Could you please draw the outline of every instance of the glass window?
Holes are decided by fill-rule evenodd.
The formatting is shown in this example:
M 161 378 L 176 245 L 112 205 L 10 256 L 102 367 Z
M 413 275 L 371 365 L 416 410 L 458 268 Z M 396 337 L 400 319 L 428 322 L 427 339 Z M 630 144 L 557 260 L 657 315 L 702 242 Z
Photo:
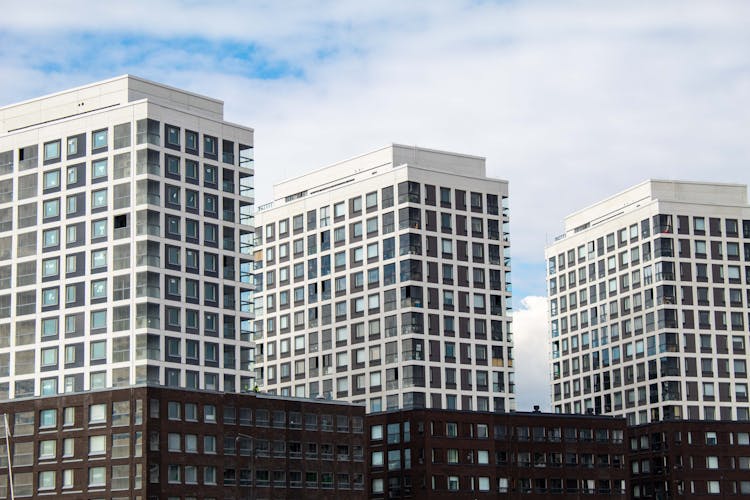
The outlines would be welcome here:
M 89 487 L 102 487 L 106 485 L 106 467 L 89 467 Z
M 90 343 L 91 361 L 100 360 L 106 360 L 106 341 L 98 341 Z
M 214 166 L 208 165 L 204 165 L 204 184 L 217 184 L 217 177 L 218 179 L 217 168 Z
M 57 217 L 60 215 L 60 202 L 59 197 L 55 199 L 49 200 L 44 201 L 43 206 L 43 213 L 44 218 L 48 218 Z
M 60 242 L 59 241 L 59 229 L 50 229 L 43 232 L 43 247 L 49 247 L 58 246 Z
M 94 299 L 105 298 L 107 294 L 107 279 L 101 279 L 97 280 L 91 282 L 91 298 Z
M 98 160 L 92 162 L 92 180 L 94 179 L 107 178 L 107 158 Z
M 92 252 L 91 263 L 92 269 L 106 267 L 107 263 L 107 249 L 102 249 L 104 250 L 99 250 Z
M 92 208 L 101 208 L 107 206 L 107 188 L 98 190 L 92 192 L 91 197 Z
M 49 171 L 44 173 L 43 184 L 45 189 L 50 189 L 55 188 L 60 186 L 60 169 Z
M 55 141 L 44 144 L 44 160 L 46 161 L 50 160 L 59 159 L 61 155 L 61 144 L 60 140 Z
M 107 237 L 107 222 L 106 218 L 101 220 L 93 221 L 91 224 L 92 235 L 92 239 L 105 238 Z
M 77 183 L 78 181 L 78 175 L 79 167 L 75 166 L 72 166 L 67 168 L 67 182 L 69 186 Z
M 69 215 L 74 214 L 77 210 L 77 205 L 78 197 L 74 195 L 67 197 L 67 214 Z
M 59 274 L 59 257 L 52 258 L 43 260 L 43 276 L 48 277 L 55 276 Z
M 47 367 L 57 366 L 58 362 L 58 350 L 56 346 L 51 348 L 45 348 L 41 350 L 42 366 Z
M 345 215 L 345 204 L 344 202 L 341 202 L 334 204 L 334 216 L 335 218 L 342 217 Z
M 106 402 L 101 404 L 94 404 L 89 407 L 89 423 L 99 423 L 106 422 L 107 414 L 107 406 Z
M 43 290 L 42 297 L 43 298 L 42 303 L 43 306 L 54 306 L 58 304 L 59 298 L 59 289 L 57 287 Z
M 55 409 L 40 410 L 40 424 L 39 424 L 41 428 L 45 428 L 56 427 L 56 421 L 57 413 Z
M 213 405 L 205 405 L 204 408 L 204 422 L 209 423 L 216 423 L 216 407 Z
M 66 227 L 66 241 L 68 244 L 75 243 L 77 240 L 77 226 L 75 225 L 70 225 Z
M 96 131 L 92 133 L 92 149 L 95 150 L 99 149 L 106 148 L 108 144 L 108 131 L 105 129 L 103 130 Z
M 198 152 L 198 134 L 192 131 L 186 130 L 185 134 L 186 142 L 186 149 Z
M 178 146 L 180 145 L 180 129 L 177 127 L 169 125 L 165 125 L 166 131 L 166 140 L 169 145 Z
M 206 154 L 217 155 L 217 140 L 215 137 L 204 135 L 204 151 Z
M 42 338 L 54 337 L 58 334 L 59 318 L 56 317 L 52 318 L 46 318 L 42 320 Z

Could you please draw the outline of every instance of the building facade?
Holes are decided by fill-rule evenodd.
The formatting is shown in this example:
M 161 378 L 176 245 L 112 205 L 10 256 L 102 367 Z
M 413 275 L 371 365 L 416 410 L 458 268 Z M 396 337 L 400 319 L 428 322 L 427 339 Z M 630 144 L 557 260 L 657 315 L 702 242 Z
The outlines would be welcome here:
M 253 129 L 224 122 L 222 102 L 130 76 L 125 76 L 0 108 L 0 399 L 51 395 L 146 383 L 232 392 L 252 389 L 252 289 Z
M 400 498 L 429 499 L 528 498 L 629 498 L 626 488 L 628 473 L 625 463 L 625 444 L 626 428 L 624 419 L 598 416 L 531 413 L 486 413 L 429 409 L 369 414 L 366 420 L 369 438 L 368 455 L 370 476 L 369 499 Z
M 366 453 L 369 475 L 367 497 L 375 500 L 389 498 L 433 499 L 524 498 L 607 498 L 664 500 L 678 498 L 746 498 L 750 493 L 750 422 L 734 422 L 695 420 L 671 420 L 631 426 L 621 417 L 530 412 L 494 413 L 415 409 L 368 414 L 365 421 L 368 444 Z
M 255 325 L 257 381 L 263 391 L 284 395 L 330 398 L 365 403 L 371 412 L 397 408 L 426 407 L 505 411 L 514 408 L 510 304 L 511 298 L 507 198 L 507 182 L 486 178 L 484 158 L 395 145 L 275 185 L 273 202 L 260 207 L 256 217 L 255 263 L 256 267 Z
M 724 498 L 738 496 L 746 498 L 750 495 L 750 422 L 734 422 L 695 420 L 675 420 L 658 422 L 628 428 L 628 447 L 626 451 L 630 473 L 630 498 L 653 498 L 659 500 L 675 498 L 706 499 L 719 497 Z
M 748 303 L 750 296 L 750 208 L 745 185 L 658 181 L 647 181 L 565 218 L 565 233 L 547 247 L 553 408 L 557 413 L 588 412 L 625 416 L 630 426 L 665 419 L 749 420 L 747 377 Z
M 366 471 L 365 460 L 364 407 L 350 404 L 271 397 L 258 394 L 223 393 L 141 386 L 31 399 L 18 399 L 0 403 L 0 452 L 0 498 L 81 498 L 193 500 L 234 500 L 284 498 L 301 495 L 307 498 L 363 499 Z M 9 471 L 13 472 L 13 483 L 9 481 Z

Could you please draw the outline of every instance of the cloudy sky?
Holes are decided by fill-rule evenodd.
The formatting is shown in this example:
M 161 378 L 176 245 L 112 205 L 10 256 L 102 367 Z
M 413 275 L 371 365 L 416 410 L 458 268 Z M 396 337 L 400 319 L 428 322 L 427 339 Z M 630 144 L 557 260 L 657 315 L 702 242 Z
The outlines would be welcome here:
M 225 100 L 226 118 L 256 128 L 257 198 L 261 202 L 271 199 L 270 186 L 282 179 L 395 142 L 486 156 L 490 175 L 510 180 L 518 407 L 525 410 L 537 403 L 548 408 L 545 326 L 544 245 L 562 231 L 562 218 L 571 212 L 650 177 L 748 183 L 750 149 L 750 1 L 481 1 L 223 1 L 33 2 L 4 0 L 0 25 L 0 106 L 127 72 Z

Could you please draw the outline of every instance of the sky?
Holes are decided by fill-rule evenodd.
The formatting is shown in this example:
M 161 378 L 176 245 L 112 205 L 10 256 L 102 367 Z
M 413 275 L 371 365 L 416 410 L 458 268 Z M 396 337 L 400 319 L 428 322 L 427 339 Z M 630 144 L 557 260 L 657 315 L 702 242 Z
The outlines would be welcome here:
M 750 145 L 750 1 L 637 0 L 463 1 L 224 1 L 173 0 L 113 2 L 53 1 L 27 2 L 4 0 L 0 26 L 0 106 L 127 73 L 224 100 L 226 119 L 255 128 L 257 202 L 271 201 L 271 186 L 283 179 L 396 142 L 487 157 L 488 176 L 509 179 L 517 408 L 549 407 L 544 248 L 563 228 L 564 216 L 649 178 L 748 183 Z

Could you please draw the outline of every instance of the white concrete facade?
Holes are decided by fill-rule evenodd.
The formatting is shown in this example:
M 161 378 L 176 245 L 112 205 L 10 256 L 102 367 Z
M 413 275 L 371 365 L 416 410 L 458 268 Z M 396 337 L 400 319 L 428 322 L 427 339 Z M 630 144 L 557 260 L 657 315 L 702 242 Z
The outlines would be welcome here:
M 275 185 L 274 202 L 261 206 L 256 216 L 256 377 L 261 390 L 283 395 L 329 398 L 364 403 L 371 412 L 395 408 L 428 407 L 491 410 L 514 410 L 510 304 L 511 298 L 507 200 L 508 182 L 486 178 L 484 158 L 397 145 L 393 145 Z
M 131 76 L 124 76 L 0 108 L 0 375 L 0 400 L 148 383 L 179 387 L 236 391 L 252 389 L 252 282 L 253 129 L 223 121 L 223 102 Z
M 552 406 L 557 413 L 588 412 L 625 416 L 631 425 L 664 419 L 750 420 L 747 373 L 750 288 L 750 208 L 745 185 L 651 180 L 633 187 L 565 218 L 565 232 L 546 248 L 550 319 Z

